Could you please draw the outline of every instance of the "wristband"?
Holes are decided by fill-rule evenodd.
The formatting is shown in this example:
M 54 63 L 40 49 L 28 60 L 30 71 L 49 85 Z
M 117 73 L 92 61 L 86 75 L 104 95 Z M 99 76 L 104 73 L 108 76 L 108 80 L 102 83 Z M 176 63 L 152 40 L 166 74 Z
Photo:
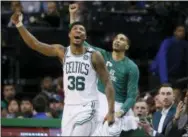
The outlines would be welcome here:
M 18 28 L 24 25 L 22 24 L 24 23 L 20 22 L 16 24 L 17 29 Z

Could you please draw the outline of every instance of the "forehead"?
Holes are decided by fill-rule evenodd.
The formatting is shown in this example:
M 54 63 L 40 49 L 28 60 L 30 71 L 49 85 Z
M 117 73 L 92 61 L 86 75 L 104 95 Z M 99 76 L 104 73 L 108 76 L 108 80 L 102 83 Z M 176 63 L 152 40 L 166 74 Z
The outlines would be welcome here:
M 22 103 L 32 103 L 28 100 L 22 100 Z
M 83 25 L 77 24 L 73 26 L 72 29 L 76 28 L 80 28 L 85 30 L 85 27 Z
M 159 92 L 161 93 L 172 92 L 173 94 L 173 89 L 170 87 L 162 87 Z
M 138 102 L 134 105 L 137 106 L 147 106 L 146 102 Z
M 9 103 L 12 104 L 17 104 L 17 101 L 15 100 L 13 100 Z
M 123 34 L 120 34 L 116 35 L 116 38 L 120 38 L 129 39 Z
M 14 86 L 12 85 L 7 85 L 3 87 L 5 88 L 3 89 L 7 89 L 14 88 Z
M 176 28 L 176 31 L 184 31 L 186 29 L 182 26 L 180 26 Z

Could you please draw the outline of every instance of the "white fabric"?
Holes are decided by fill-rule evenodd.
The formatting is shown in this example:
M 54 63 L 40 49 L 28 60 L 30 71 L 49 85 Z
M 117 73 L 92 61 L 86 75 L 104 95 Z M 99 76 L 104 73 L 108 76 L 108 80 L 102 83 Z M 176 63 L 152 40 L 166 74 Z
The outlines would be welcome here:
M 163 110 L 161 112 L 162 115 L 158 126 L 158 130 L 153 132 L 153 136 L 156 136 L 157 132 L 160 133 L 162 133 L 163 125 L 165 120 L 168 113 L 168 112 L 172 106 L 170 106 L 170 107 L 166 109 L 164 107 Z
M 64 75 L 63 76 L 64 82 L 65 100 L 65 104 L 80 104 L 88 102 L 95 100 L 98 100 L 97 92 L 98 94 L 97 87 L 97 75 L 92 65 L 91 60 L 92 53 L 91 52 L 87 52 L 81 55 L 74 55 L 72 54 L 70 46 L 67 49 L 67 53 L 65 54 L 65 58 L 63 66 L 63 71 Z M 88 50 L 92 51 L 94 50 L 90 48 Z
M 113 125 L 109 126 L 108 127 L 108 122 L 106 122 L 103 124 L 102 122 L 98 124 L 97 128 L 92 136 L 119 136 L 122 130 L 127 131 L 132 130 L 136 130 L 138 128 L 138 124 L 139 120 L 137 117 L 131 116 L 126 116 L 123 118 L 116 118 L 115 123 Z
M 162 133 L 162 130 L 164 122 L 169 110 L 171 107 L 171 106 L 167 109 L 163 109 L 161 113 L 162 115 L 162 116 L 159 123 L 158 130 L 159 133 Z
M 101 121 L 103 120 L 106 115 L 108 111 L 108 105 L 106 95 L 100 92 L 98 92 L 99 106 L 99 115 L 98 120 Z M 118 112 L 123 104 L 124 103 L 121 103 L 115 102 L 115 112 Z M 131 108 L 126 114 L 125 116 L 134 116 L 134 113 Z
M 99 101 L 99 109 L 98 124 L 97 128 L 92 136 L 119 136 L 122 130 L 126 131 L 133 130 L 137 129 L 138 128 L 138 124 L 139 118 L 134 116 L 134 114 L 132 110 L 131 109 L 127 112 L 125 116 L 121 118 L 116 118 L 114 124 L 110 126 L 109 127 L 107 122 L 103 123 L 104 118 L 108 111 L 108 105 L 106 95 L 100 92 L 98 93 Z M 115 112 L 119 111 L 123 103 L 121 103 L 115 102 Z
M 66 105 L 64 106 L 64 110 L 62 120 L 62 126 L 61 128 L 62 136 L 89 136 L 94 133 L 92 132 L 95 131 L 97 123 L 97 112 L 98 102 L 93 102 L 95 101 L 81 105 Z

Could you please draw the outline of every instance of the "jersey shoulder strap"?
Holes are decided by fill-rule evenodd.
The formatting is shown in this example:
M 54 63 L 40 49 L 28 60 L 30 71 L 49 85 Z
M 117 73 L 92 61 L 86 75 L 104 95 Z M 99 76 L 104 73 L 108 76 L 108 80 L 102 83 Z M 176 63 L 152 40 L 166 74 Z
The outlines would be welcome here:
M 65 61 L 66 60 L 66 56 L 68 51 L 68 47 L 64 47 L 64 54 L 63 65 Z

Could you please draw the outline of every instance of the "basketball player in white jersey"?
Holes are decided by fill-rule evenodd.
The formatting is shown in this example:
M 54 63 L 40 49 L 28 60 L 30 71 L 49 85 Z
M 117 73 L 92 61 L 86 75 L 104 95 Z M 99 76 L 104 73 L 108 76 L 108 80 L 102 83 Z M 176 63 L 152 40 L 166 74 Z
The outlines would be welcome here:
M 70 45 L 67 49 L 61 45 L 57 44 L 46 44 L 39 41 L 30 33 L 27 30 L 22 23 L 22 17 L 21 13 L 14 13 L 11 18 L 12 21 L 16 26 L 21 36 L 27 45 L 34 50 L 47 56 L 55 56 L 59 58 L 63 64 L 64 78 L 65 102 L 62 124 L 62 136 L 90 136 L 94 131 L 96 126 L 97 110 L 98 101 L 97 96 L 97 74 L 101 80 L 102 79 L 106 88 L 106 95 L 108 102 L 108 112 L 105 119 L 111 125 L 114 121 L 114 90 L 111 82 L 109 76 L 107 69 L 105 65 L 103 57 L 99 53 L 87 48 L 83 47 L 83 43 L 86 39 L 86 32 L 85 28 L 81 23 L 77 22 L 72 25 L 69 32 Z

